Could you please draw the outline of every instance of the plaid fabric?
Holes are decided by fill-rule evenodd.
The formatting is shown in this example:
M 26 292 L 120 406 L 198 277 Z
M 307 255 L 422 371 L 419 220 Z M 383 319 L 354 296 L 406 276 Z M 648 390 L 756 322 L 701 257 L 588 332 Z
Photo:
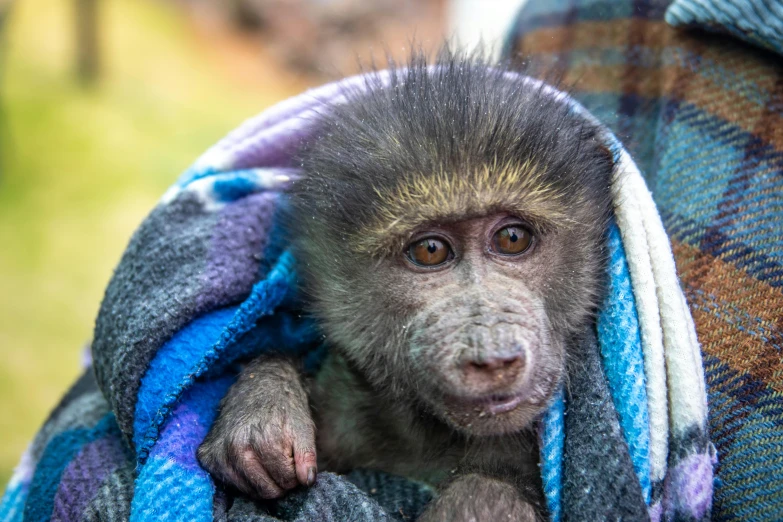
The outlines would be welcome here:
M 674 26 L 698 27 L 714 32 L 728 34 L 753 44 L 758 45 L 778 53 L 783 53 L 783 4 L 774 2 L 770 3 L 766 0 L 677 0 L 667 9 L 665 20 Z
M 531 0 L 519 15 L 505 49 L 506 58 L 523 58 L 535 64 L 537 76 L 559 76 L 575 97 L 612 129 L 631 153 L 646 178 L 671 239 L 680 277 L 699 337 L 708 384 L 710 437 L 718 452 L 713 511 L 713 520 L 783 520 L 783 226 L 783 57 L 725 36 L 669 27 L 663 20 L 669 2 L 662 0 Z M 678 450 L 670 446 L 670 461 Z

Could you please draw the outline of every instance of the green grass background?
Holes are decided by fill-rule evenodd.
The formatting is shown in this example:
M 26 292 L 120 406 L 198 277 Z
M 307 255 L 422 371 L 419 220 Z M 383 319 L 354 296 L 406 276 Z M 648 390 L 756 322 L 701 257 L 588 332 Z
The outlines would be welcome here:
M 168 4 L 151 0 L 115 0 L 101 3 L 101 42 L 103 73 L 97 86 L 85 90 L 74 78 L 73 2 L 65 0 L 16 0 L 3 35 L 0 69 L 0 446 L 0 489 L 4 487 L 23 449 L 80 370 L 81 348 L 89 338 L 104 287 L 131 234 L 169 184 L 200 153 L 245 118 L 295 92 L 289 83 L 279 82 L 273 71 L 233 71 L 231 47 L 198 34 L 184 16 Z

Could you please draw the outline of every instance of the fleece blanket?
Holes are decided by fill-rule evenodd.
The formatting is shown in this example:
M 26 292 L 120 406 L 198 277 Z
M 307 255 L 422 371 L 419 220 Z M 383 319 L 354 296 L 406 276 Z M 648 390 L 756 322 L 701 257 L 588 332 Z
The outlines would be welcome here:
M 557 74 L 575 97 L 620 137 L 645 176 L 670 237 L 680 278 L 701 345 L 709 400 L 709 434 L 718 452 L 712 518 L 717 521 L 783 521 L 783 235 L 783 49 L 779 46 L 783 24 L 783 4 L 773 1 L 733 0 L 530 0 L 517 18 L 506 45 L 505 57 L 522 56 L 540 68 L 540 75 Z
M 325 349 L 315 326 L 301 315 L 296 288 L 296 264 L 275 221 L 289 181 L 298 174 L 291 157 L 313 130 L 313 115 L 345 100 L 346 89 L 365 89 L 367 77 L 356 77 L 322 87 L 285 102 L 253 118 L 208 151 L 172 187 L 134 235 L 108 287 L 98 316 L 88 370 L 51 416 L 23 458 L 0 504 L 0 519 L 7 521 L 70 520 L 196 521 L 213 520 L 413 520 L 435 493 L 429 486 L 371 470 L 357 470 L 345 477 L 322 472 L 313 488 L 297 490 L 280 502 L 255 503 L 222 490 L 198 464 L 195 452 L 214 419 L 218 402 L 234 380 L 239 362 L 274 345 L 304 357 L 314 369 Z M 541 89 L 582 117 L 586 125 L 597 126 L 616 163 L 613 189 L 616 220 L 607 231 L 610 287 L 597 320 L 595 341 L 574 348 L 580 363 L 570 370 L 570 386 L 556 397 L 539 423 L 542 476 L 550 520 L 707 520 L 711 514 L 713 455 L 707 436 L 707 403 L 700 351 L 691 317 L 680 289 L 667 235 L 639 170 L 614 135 L 569 96 L 528 77 L 509 73 L 522 88 Z M 388 72 L 378 72 L 381 83 L 387 81 Z

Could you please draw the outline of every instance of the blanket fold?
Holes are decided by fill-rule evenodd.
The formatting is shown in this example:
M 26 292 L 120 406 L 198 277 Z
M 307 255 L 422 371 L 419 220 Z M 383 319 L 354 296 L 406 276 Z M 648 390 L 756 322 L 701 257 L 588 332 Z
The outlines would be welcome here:
M 312 115 L 344 100 L 346 89 L 364 89 L 368 83 L 386 85 L 387 73 L 381 72 L 330 84 L 287 101 L 246 122 L 199 159 L 166 194 L 133 237 L 109 285 L 98 316 L 92 350 L 95 363 L 42 429 L 12 480 L 0 505 L 1 520 L 89 520 L 100 516 L 114 520 L 414 520 L 434 493 L 428 486 L 376 471 L 358 470 L 346 476 L 322 473 L 312 490 L 298 490 L 281 502 L 260 504 L 233 497 L 215 485 L 194 455 L 213 421 L 220 399 L 236 377 L 237 362 L 272 348 L 303 356 L 315 367 L 325 349 L 314 325 L 299 312 L 295 263 L 276 221 L 289 181 L 298 174 L 291 158 L 312 131 Z M 608 231 L 610 289 L 597 320 L 596 337 L 580 345 L 584 365 L 568 371 L 572 388 L 560 394 L 540 421 L 542 476 L 551 520 L 609 519 L 708 520 L 711 505 L 712 453 L 706 434 L 706 395 L 698 342 L 679 284 L 666 234 L 638 169 L 615 137 L 571 97 L 533 79 L 508 72 L 524 88 L 541 89 L 583 118 L 586 125 L 596 126 L 615 160 L 614 197 L 616 219 Z

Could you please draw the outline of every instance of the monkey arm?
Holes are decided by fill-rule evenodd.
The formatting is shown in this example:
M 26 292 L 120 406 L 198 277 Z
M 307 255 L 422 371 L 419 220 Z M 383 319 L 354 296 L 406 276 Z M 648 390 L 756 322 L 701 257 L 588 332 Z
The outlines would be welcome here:
M 276 355 L 254 359 L 242 372 L 221 403 L 219 415 L 198 451 L 198 458 L 203 467 L 219 480 L 251 496 L 268 499 L 277 498 L 298 485 L 313 485 L 317 469 L 316 460 L 315 430 L 303 381 L 294 361 Z
M 476 473 L 468 473 L 457 477 L 441 487 L 438 497 L 433 500 L 418 520 L 422 522 L 453 522 L 486 521 L 535 522 L 545 519 L 539 517 L 533 504 L 525 500 L 524 496 L 514 484 L 505 480 Z

